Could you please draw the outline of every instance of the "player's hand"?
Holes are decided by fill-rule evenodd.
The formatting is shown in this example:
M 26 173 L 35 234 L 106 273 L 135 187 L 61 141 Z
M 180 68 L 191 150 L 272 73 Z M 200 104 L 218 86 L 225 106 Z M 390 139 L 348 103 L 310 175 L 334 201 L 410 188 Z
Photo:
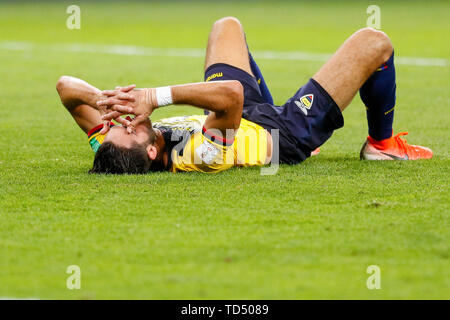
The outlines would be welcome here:
M 110 124 L 112 119 L 126 127 L 130 126 L 131 122 L 130 121 L 126 119 L 121 117 L 121 114 L 118 114 L 117 116 L 111 119 L 107 120 L 103 120 L 103 127 L 101 131 L 100 130 L 100 134 L 106 134 L 110 129 Z M 127 98 L 126 93 L 127 93 L 135 88 L 135 85 L 131 85 L 123 87 L 117 86 L 113 91 L 117 92 L 117 95 L 122 94 L 121 97 L 126 98 Z M 109 111 L 106 105 L 99 105 L 97 102 L 97 107 L 102 117 L 107 114 L 109 113 Z M 109 96 L 103 94 L 102 100 L 107 99 Z M 132 97 L 128 97 L 128 99 L 133 100 Z
M 125 92 L 115 89 L 117 90 L 106 90 L 101 93 L 109 98 L 107 98 L 96 103 L 101 108 L 105 108 L 109 110 L 109 113 L 104 114 L 101 118 L 105 121 L 111 120 L 126 114 L 132 114 L 136 116 L 131 122 L 126 125 L 128 133 L 132 132 L 135 127 L 141 123 L 147 120 L 157 106 L 155 94 L 155 89 L 137 89 L 123 93 Z

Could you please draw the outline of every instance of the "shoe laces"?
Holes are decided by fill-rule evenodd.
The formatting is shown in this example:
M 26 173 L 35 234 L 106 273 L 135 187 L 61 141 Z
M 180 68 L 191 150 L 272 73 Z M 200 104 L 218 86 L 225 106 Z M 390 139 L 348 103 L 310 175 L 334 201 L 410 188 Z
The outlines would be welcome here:
M 408 135 L 408 132 L 400 132 L 393 137 L 397 145 L 402 149 L 405 154 L 408 154 L 409 145 L 407 143 L 406 139 L 404 140 L 400 137 L 403 136 Z

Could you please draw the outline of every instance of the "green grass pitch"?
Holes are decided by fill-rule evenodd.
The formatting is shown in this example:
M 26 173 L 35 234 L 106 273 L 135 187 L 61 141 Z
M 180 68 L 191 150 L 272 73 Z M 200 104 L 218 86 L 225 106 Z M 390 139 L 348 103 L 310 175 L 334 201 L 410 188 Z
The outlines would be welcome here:
M 56 79 L 63 74 L 78 76 L 101 88 L 134 83 L 143 87 L 202 81 L 204 60 L 200 57 L 127 55 L 69 51 L 64 44 L 126 45 L 157 48 L 205 48 L 210 25 L 218 18 L 232 14 L 243 22 L 252 51 L 299 51 L 313 53 L 331 53 L 354 31 L 366 25 L 368 2 L 218 2 L 76 2 L 81 8 L 81 30 L 66 29 L 68 2 L 1 2 L 0 7 L 0 256 L 0 297 L 86 299 L 129 298 L 164 299 L 337 299 L 450 298 L 449 259 L 449 111 L 450 3 L 446 1 L 381 1 L 381 28 L 390 35 L 397 56 L 448 59 L 445 66 L 426 66 L 403 64 L 397 66 L 397 104 L 394 132 L 409 130 L 408 141 L 431 147 L 436 155 L 431 161 L 403 162 L 361 162 L 358 156 L 367 131 L 364 107 L 358 96 L 344 113 L 345 123 L 321 149 L 321 154 L 297 166 L 281 166 L 276 176 L 262 176 L 259 169 L 233 169 L 217 175 L 160 173 L 143 176 L 93 176 L 87 174 L 94 156 L 85 136 L 60 104 L 55 88 Z M 277 103 L 283 103 L 321 66 L 321 61 L 258 59 Z M 366 267 L 377 264 L 381 269 L 381 290 L 368 290 Z M 81 290 L 67 290 L 68 265 L 79 265 L 81 269 Z M 201 112 L 191 107 L 179 106 L 157 110 L 153 118 Z

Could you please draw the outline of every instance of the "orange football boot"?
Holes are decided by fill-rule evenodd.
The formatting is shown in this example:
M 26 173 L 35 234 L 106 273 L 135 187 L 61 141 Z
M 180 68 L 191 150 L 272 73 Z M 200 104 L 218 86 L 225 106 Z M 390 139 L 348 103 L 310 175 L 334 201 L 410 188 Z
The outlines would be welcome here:
M 432 150 L 426 147 L 407 144 L 406 140 L 401 139 L 400 136 L 407 135 L 407 132 L 402 132 L 385 140 L 377 141 L 369 136 L 363 146 L 360 153 L 360 159 L 371 160 L 409 160 L 428 159 L 432 158 L 433 154 Z

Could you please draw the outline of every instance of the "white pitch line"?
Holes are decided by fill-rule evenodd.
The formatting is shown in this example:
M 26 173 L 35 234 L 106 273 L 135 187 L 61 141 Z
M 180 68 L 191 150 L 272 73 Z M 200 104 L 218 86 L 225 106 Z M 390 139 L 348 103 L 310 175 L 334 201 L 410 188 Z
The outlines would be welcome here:
M 187 58 L 204 58 L 205 53 L 205 49 L 187 48 L 157 48 L 140 46 L 124 45 L 107 45 L 85 44 L 37 44 L 29 42 L 0 42 L 0 49 L 18 51 L 25 51 L 42 50 L 58 52 L 95 53 L 119 55 L 138 56 L 182 57 Z M 302 61 L 324 62 L 330 58 L 331 54 L 312 53 L 297 51 L 254 51 L 254 56 L 259 59 L 266 60 L 279 60 Z M 408 57 L 395 57 L 396 64 L 415 66 L 432 66 L 445 67 L 450 65 L 450 60 L 442 58 Z

